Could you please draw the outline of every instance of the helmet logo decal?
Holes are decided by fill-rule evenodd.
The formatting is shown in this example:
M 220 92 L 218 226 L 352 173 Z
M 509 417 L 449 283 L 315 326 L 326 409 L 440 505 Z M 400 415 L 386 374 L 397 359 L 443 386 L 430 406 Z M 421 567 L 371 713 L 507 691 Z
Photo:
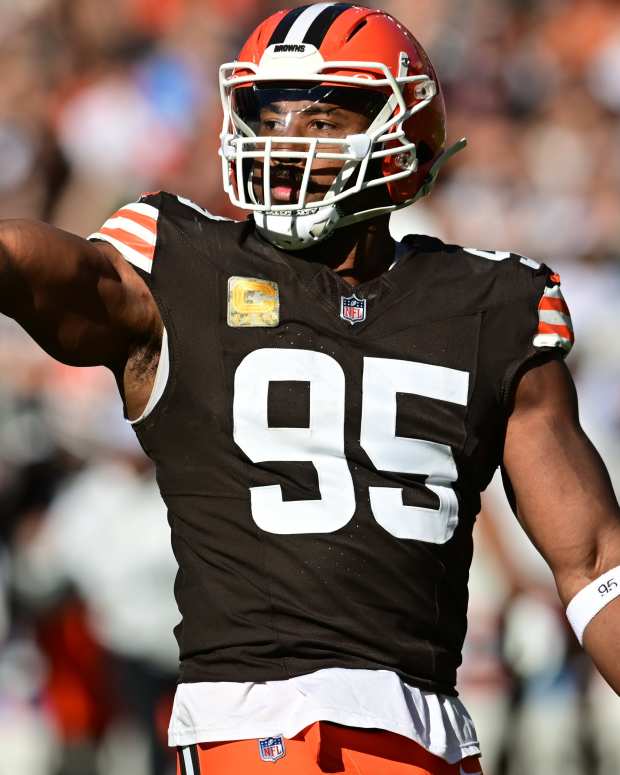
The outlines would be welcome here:
M 273 53 L 305 53 L 306 49 L 306 44 L 276 44 L 273 49 Z

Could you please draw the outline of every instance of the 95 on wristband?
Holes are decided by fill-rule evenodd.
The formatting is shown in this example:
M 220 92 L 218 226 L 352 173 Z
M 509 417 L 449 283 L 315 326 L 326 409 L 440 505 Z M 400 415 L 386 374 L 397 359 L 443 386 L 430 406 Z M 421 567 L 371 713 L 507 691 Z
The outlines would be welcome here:
M 613 600 L 620 595 L 620 566 L 616 566 L 603 574 L 578 592 L 570 602 L 567 608 L 567 616 L 580 643 L 583 644 L 583 635 L 587 626 L 597 613 Z

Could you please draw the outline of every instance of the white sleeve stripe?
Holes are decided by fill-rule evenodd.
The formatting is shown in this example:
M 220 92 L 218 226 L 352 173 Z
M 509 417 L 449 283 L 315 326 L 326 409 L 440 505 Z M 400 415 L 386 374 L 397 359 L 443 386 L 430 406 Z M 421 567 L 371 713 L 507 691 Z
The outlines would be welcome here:
M 88 236 L 88 240 L 100 240 L 109 243 L 119 251 L 128 262 L 149 273 L 152 271 L 152 260 L 148 259 L 143 255 L 137 251 L 129 247 L 119 240 L 111 236 L 98 232 L 96 232 Z
M 564 325 L 571 329 L 572 329 L 572 323 L 570 315 L 554 310 L 539 310 L 539 321 L 555 325 Z
M 158 220 L 159 210 L 154 206 L 141 202 L 135 202 L 122 206 L 119 210 L 131 210 L 137 213 L 154 219 L 155 223 Z
M 545 288 L 543 296 L 550 298 L 558 298 L 563 299 L 563 296 L 560 285 L 556 285 L 554 286 Z
M 157 237 L 156 230 L 152 230 L 139 224 L 132 219 L 121 216 L 115 216 L 110 218 L 104 223 L 103 227 L 113 229 L 121 229 L 141 239 L 149 245 L 155 245 Z M 154 228 L 156 229 L 155 223 Z
M 534 347 L 560 347 L 563 349 L 570 350 L 574 344 L 570 340 L 557 334 L 547 333 L 545 334 L 539 334 L 534 337 L 533 342 Z

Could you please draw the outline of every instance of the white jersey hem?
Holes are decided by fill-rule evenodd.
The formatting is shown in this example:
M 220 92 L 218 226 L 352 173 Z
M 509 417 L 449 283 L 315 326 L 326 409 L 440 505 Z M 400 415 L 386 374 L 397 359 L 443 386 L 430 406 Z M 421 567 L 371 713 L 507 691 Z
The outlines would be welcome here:
M 473 721 L 458 698 L 439 695 L 407 685 L 392 671 L 330 668 L 286 680 L 260 683 L 209 682 L 178 685 L 168 735 L 170 746 L 183 746 L 200 743 L 262 738 L 280 734 L 289 739 L 316 721 L 326 721 L 358 728 L 377 728 L 406 737 L 451 764 L 469 756 L 481 755 Z

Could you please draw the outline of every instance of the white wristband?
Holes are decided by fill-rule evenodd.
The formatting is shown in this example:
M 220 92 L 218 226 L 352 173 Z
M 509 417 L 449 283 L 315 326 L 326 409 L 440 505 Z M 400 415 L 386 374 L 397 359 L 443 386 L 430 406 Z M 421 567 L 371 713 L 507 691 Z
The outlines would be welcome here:
M 620 595 L 620 566 L 616 566 L 603 574 L 578 592 L 569 603 L 566 611 L 567 616 L 579 642 L 583 646 L 583 634 L 590 621 L 609 603 Z

